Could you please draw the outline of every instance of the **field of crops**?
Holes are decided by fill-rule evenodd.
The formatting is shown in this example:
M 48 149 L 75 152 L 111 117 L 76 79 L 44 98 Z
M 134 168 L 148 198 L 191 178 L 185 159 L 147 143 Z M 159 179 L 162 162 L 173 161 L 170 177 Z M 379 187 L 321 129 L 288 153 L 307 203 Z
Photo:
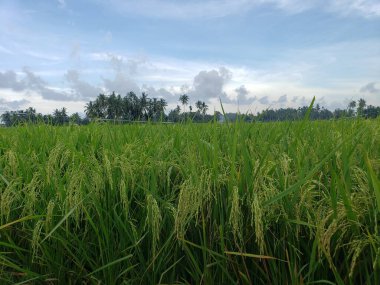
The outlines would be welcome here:
M 200 124 L 91 125 L 58 127 L 39 125 L 0 129 L 0 284 L 185 284 L 380 284 L 380 120 L 344 120 L 315 122 L 247 123 L 240 122 Z

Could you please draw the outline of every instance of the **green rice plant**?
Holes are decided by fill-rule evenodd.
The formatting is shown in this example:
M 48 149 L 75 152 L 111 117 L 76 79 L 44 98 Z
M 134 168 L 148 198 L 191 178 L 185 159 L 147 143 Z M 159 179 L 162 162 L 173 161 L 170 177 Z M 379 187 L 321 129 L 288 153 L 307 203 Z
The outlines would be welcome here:
M 179 124 L 154 124 L 134 125 L 91 124 L 87 126 L 68 126 L 28 125 L 0 129 L 0 284 L 294 284 L 380 284 L 380 278 L 380 120 L 350 120 L 310 121 L 306 118 L 300 122 L 246 123 L 239 119 L 222 123 L 195 124 L 190 121 Z

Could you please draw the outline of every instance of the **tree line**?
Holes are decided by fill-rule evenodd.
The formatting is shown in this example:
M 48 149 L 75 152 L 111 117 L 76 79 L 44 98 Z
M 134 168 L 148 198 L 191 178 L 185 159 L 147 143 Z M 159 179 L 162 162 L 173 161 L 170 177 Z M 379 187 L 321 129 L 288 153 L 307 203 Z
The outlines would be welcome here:
M 166 99 L 160 98 L 150 98 L 147 93 L 142 93 L 139 97 L 133 92 L 128 93 L 123 97 L 119 94 L 113 92 L 109 95 L 99 94 L 95 100 L 88 102 L 85 106 L 85 116 L 81 117 L 78 112 L 68 116 L 66 108 L 57 109 L 51 114 L 45 115 L 37 113 L 35 109 L 31 107 L 25 110 L 11 111 L 4 112 L 1 116 L 2 123 L 6 126 L 12 126 L 27 123 L 42 123 L 54 125 L 76 124 L 80 125 L 87 124 L 91 121 L 135 122 L 136 121 L 150 121 L 155 122 L 162 121 L 179 122 L 185 120 L 190 119 L 196 122 L 204 122 L 212 120 L 215 117 L 207 114 L 208 107 L 206 103 L 198 100 L 195 104 L 196 110 L 189 106 L 189 97 L 186 93 L 179 97 L 179 101 L 182 105 L 183 111 L 179 105 L 167 114 L 165 112 L 167 105 Z M 188 105 L 189 111 L 186 110 Z
M 179 98 L 180 104 L 166 114 L 166 108 L 168 105 L 165 99 L 161 98 L 150 98 L 144 91 L 139 97 L 133 92 L 128 93 L 124 97 L 114 92 L 109 95 L 99 94 L 96 99 L 87 103 L 85 107 L 85 116 L 81 117 L 78 112 L 68 116 L 66 108 L 59 109 L 55 109 L 52 114 L 45 115 L 37 113 L 35 109 L 31 107 L 25 110 L 11 111 L 7 111 L 1 115 L 1 120 L 4 126 L 12 126 L 27 123 L 42 123 L 54 125 L 76 124 L 80 125 L 87 124 L 91 121 L 102 121 L 125 122 L 146 121 L 159 122 L 178 122 L 189 120 L 196 122 L 223 121 L 224 117 L 217 111 L 213 115 L 207 114 L 208 106 L 204 101 L 197 100 L 193 106 L 189 103 L 190 97 L 186 94 L 182 94 Z M 326 120 L 336 118 L 358 117 L 373 118 L 380 116 L 380 107 L 376 107 L 371 105 L 367 105 L 365 99 L 360 99 L 357 101 L 350 101 L 346 109 L 337 109 L 331 111 L 317 104 L 311 110 L 310 119 L 315 120 Z M 244 120 L 249 122 L 258 121 L 274 121 L 299 120 L 305 117 L 308 107 L 293 108 L 267 109 L 260 112 L 255 115 L 251 114 L 244 115 Z M 237 117 L 237 113 L 229 113 L 225 115 L 228 119 L 232 120 Z
M 70 117 L 67 113 L 67 109 L 64 107 L 61 109 L 55 109 L 53 113 L 44 115 L 40 113 L 37 113 L 35 109 L 31 107 L 27 108 L 29 109 L 24 110 L 12 111 L 8 111 L 4 112 L 1 116 L 1 120 L 6 127 L 28 123 L 42 123 L 54 125 L 62 125 L 70 123 L 79 124 L 88 124 L 89 120 L 87 117 L 83 118 L 77 113 L 73 113 Z
M 179 101 L 182 105 L 183 113 L 180 106 L 178 105 L 166 115 L 165 111 L 168 104 L 164 98 L 151 98 L 144 92 L 138 97 L 134 92 L 130 92 L 124 97 L 117 95 L 113 92 L 109 97 L 101 93 L 95 100 L 86 104 L 85 111 L 87 117 L 92 120 L 128 121 L 153 121 L 151 122 L 163 121 L 178 122 L 190 118 L 191 120 L 199 122 L 204 121 L 209 121 L 213 116 L 207 115 L 208 105 L 202 101 L 197 101 L 195 104 L 196 110 L 193 111 L 193 107 L 189 103 L 189 96 L 185 93 L 179 97 Z M 187 111 L 187 107 L 189 104 L 189 111 Z
M 372 105 L 367 105 L 365 100 L 361 98 L 357 101 L 350 101 L 346 109 L 342 109 L 338 108 L 333 111 L 331 111 L 318 104 L 312 107 L 310 114 L 310 120 L 324 120 L 344 118 L 360 117 L 369 118 L 375 118 L 380 116 L 380 108 Z M 299 120 L 304 118 L 308 110 L 307 106 L 296 108 L 282 108 L 274 110 L 270 109 L 263 110 L 256 115 L 249 115 L 245 117 L 247 121 L 276 121 L 295 120 Z

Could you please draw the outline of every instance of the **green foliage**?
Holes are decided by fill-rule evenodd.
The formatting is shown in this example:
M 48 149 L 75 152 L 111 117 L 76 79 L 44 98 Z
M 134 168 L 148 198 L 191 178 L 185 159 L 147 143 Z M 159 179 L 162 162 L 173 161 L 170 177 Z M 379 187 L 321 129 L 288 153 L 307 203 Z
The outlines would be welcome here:
M 37 113 L 35 109 L 31 107 L 25 110 L 13 111 L 7 111 L 1 115 L 1 120 L 3 121 L 4 125 L 8 127 L 13 126 L 25 124 L 37 124 L 41 123 L 55 125 L 62 125 L 70 123 L 77 124 L 87 124 L 88 122 L 87 118 L 82 119 L 77 112 L 68 117 L 66 108 L 59 109 L 55 109 L 52 115 L 42 115 L 41 113 Z
M 244 118 L 238 117 L 227 124 L 156 124 L 128 125 L 92 124 L 85 126 L 70 125 L 62 127 L 47 125 L 31 125 L 0 129 L 0 284 L 50 284 L 319 284 L 380 284 L 379 190 L 380 170 L 380 120 L 347 120 L 256 123 L 244 123 Z
M 139 98 L 134 92 L 130 92 L 124 97 L 117 95 L 113 92 L 109 97 L 101 93 L 94 101 L 90 101 L 86 106 L 85 112 L 88 117 L 92 119 L 124 120 L 130 121 L 143 120 L 149 120 L 158 121 L 162 119 L 162 116 L 165 116 L 164 111 L 167 105 L 166 101 L 163 99 L 153 98 L 149 98 L 145 92 Z
M 366 106 L 366 101 L 363 99 L 359 99 L 358 102 L 352 101 L 348 104 L 347 109 L 342 109 L 344 110 L 338 108 L 333 111 L 331 111 L 323 107 L 320 107 L 318 104 L 311 109 L 309 116 L 311 120 L 326 120 L 342 118 L 351 118 L 356 116 L 368 118 L 375 118 L 380 116 L 380 107 L 376 107 L 371 105 Z M 296 108 L 292 108 L 268 109 L 264 110 L 256 115 L 251 115 L 245 116 L 245 121 L 291 121 L 302 120 L 308 112 L 308 107 L 306 106 Z M 231 117 L 235 117 L 237 114 L 226 114 Z M 357 111 L 354 110 L 357 105 Z

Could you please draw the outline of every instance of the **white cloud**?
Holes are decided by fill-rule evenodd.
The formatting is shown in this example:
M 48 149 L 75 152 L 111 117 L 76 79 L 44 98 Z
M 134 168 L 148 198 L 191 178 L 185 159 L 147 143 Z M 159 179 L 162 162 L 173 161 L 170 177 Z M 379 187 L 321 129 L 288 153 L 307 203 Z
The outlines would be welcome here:
M 9 70 L 10 71 L 0 72 L 0 88 L 9 88 L 15 91 L 20 91 L 25 89 L 26 88 L 26 84 L 25 80 L 23 80 L 19 79 L 15 71 Z
M 258 99 L 258 101 L 262 104 L 264 105 L 269 104 L 269 100 L 268 96 L 264 96 Z
M 300 13 L 312 9 L 321 9 L 326 11 L 343 15 L 349 15 L 354 14 L 366 17 L 376 17 L 380 16 L 380 3 L 376 0 L 329 0 L 325 1 L 313 0 L 202 0 L 175 1 L 167 0 L 162 0 L 158 1 L 152 0 L 142 0 L 138 1 L 132 0 L 110 0 L 107 4 L 111 3 L 119 12 L 126 13 L 136 13 L 151 17 L 166 18 L 188 19 L 197 18 L 210 18 L 223 17 L 231 15 L 240 14 L 264 5 L 269 5 L 277 9 L 290 13 Z
M 125 74 L 121 73 L 117 73 L 113 79 L 103 78 L 104 87 L 105 87 L 108 92 L 113 92 L 113 91 L 122 93 L 123 92 L 127 92 L 132 91 L 136 93 L 140 93 L 140 89 L 136 82 L 133 80 L 127 77 Z
M 102 92 L 101 88 L 92 85 L 85 81 L 80 78 L 80 75 L 78 71 L 71 69 L 73 70 L 68 70 L 66 74 L 65 73 L 65 77 L 71 89 L 74 94 L 74 97 L 78 99 L 79 100 L 87 100 L 92 99 Z
M 167 102 L 171 103 L 179 101 L 178 100 L 178 98 L 176 90 L 173 90 L 162 87 L 156 88 L 152 86 L 143 85 L 141 89 L 141 91 L 146 93 L 149 97 L 154 98 L 163 98 L 168 101 Z
M 136 93 L 140 93 L 140 88 L 132 77 L 133 75 L 137 73 L 138 66 L 140 62 L 132 60 L 125 61 L 124 57 L 113 54 L 108 54 L 109 61 L 112 68 L 114 72 L 114 78 L 112 79 L 106 78 L 102 78 L 104 85 L 105 89 L 109 92 L 128 92 L 132 91 Z
M 344 15 L 357 14 L 368 18 L 375 17 L 380 17 L 380 2 L 376 0 L 333 0 L 335 1 L 330 1 L 330 5 L 327 7 L 332 11 L 337 12 Z
M 24 53 L 27 55 L 41 60 L 48 61 L 58 61 L 62 60 L 62 58 L 58 56 L 50 54 L 44 53 L 29 50 Z
M 194 98 L 194 100 L 203 99 L 203 100 L 212 98 L 225 97 L 225 94 L 223 88 L 226 83 L 233 77 L 231 71 L 224 67 L 220 67 L 218 71 L 214 69 L 209 71 L 204 70 L 199 72 L 194 78 L 193 83 L 193 89 L 188 94 Z
M 0 109 L 0 113 L 7 111 L 25 109 L 31 107 L 35 108 L 37 112 L 42 112 L 40 113 L 47 114 L 52 113 L 54 109 L 59 108 L 66 107 L 69 114 L 76 112 L 83 113 L 86 102 L 82 101 L 54 100 L 47 100 L 41 96 L 41 94 L 37 91 L 22 92 L 16 91 L 9 89 L 1 89 L 0 106 L 5 102 L 6 106 Z
M 0 99 L 0 113 L 7 111 L 11 111 L 18 110 L 25 106 L 27 104 L 31 102 L 25 99 L 15 100 L 8 100 L 1 98 Z
M 287 95 L 285 94 L 281 96 L 280 96 L 277 101 L 276 103 L 278 103 L 282 105 L 286 104 L 288 102 Z
M 377 88 L 376 86 L 376 82 L 371 82 L 369 83 L 364 86 L 360 88 L 360 92 L 363 93 L 372 93 L 370 94 L 380 93 L 380 88 Z
M 55 89 L 49 86 L 47 82 L 33 72 L 28 68 L 24 67 L 22 71 L 23 76 L 20 78 L 16 72 L 11 70 L 4 72 L 0 72 L 0 88 L 6 89 L 10 89 L 14 91 L 26 93 L 33 91 L 38 92 L 41 96 L 47 100 L 67 100 L 71 99 L 67 93 L 58 91 Z
M 231 102 L 235 102 L 239 104 L 251 104 L 257 100 L 257 97 L 255 96 L 249 96 L 251 92 L 247 89 L 245 85 L 242 85 L 237 88 L 234 89 L 235 94 L 236 92 L 236 97 L 232 97 L 231 99 L 231 94 L 228 95 L 230 95 L 229 97 Z M 229 93 L 231 93 L 230 91 Z
M 246 97 L 249 93 L 249 92 L 244 85 L 239 86 L 241 87 L 235 89 L 236 94 L 237 92 L 237 96 L 238 98 L 241 97 Z

